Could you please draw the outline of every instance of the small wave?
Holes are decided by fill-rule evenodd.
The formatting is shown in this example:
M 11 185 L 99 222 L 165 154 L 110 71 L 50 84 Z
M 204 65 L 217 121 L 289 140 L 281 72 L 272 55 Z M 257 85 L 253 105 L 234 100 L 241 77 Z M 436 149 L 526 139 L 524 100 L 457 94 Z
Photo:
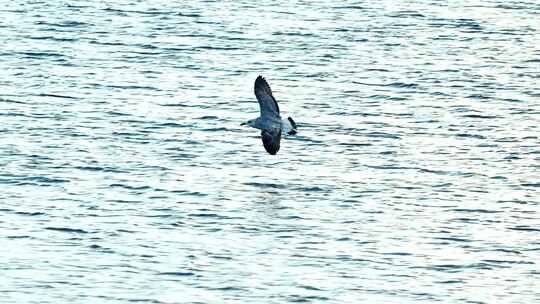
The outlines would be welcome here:
M 88 42 L 91 44 L 105 45 L 110 46 L 126 46 L 127 44 L 120 42 L 105 42 L 96 40 L 92 40 Z
M 222 46 L 224 47 L 210 46 L 198 46 L 200 47 L 195 47 L 194 50 L 212 50 L 225 51 L 229 51 L 242 50 L 241 48 L 237 47 L 230 47 Z
M 26 184 L 31 185 L 32 185 L 36 183 L 41 184 L 47 184 L 66 183 L 70 181 L 66 179 L 54 178 L 53 178 L 41 176 L 33 176 L 29 177 L 25 177 L 17 179 L 16 182 L 20 185 Z
M 37 25 L 45 25 L 54 27 L 67 28 L 78 27 L 89 26 L 90 24 L 82 22 L 76 21 L 66 21 L 59 23 L 52 23 L 44 21 L 38 21 L 34 23 Z
M 19 212 L 15 212 L 15 214 L 27 216 L 37 216 L 46 215 L 46 213 L 42 212 L 31 212 L 17 211 Z
M 433 239 L 445 241 L 460 242 L 464 242 L 468 243 L 473 241 L 468 239 L 456 237 L 434 237 Z
M 394 82 L 386 85 L 386 86 L 400 88 L 407 88 L 409 89 L 416 88 L 419 86 L 416 84 L 412 83 Z
M 89 166 L 77 166 L 73 168 L 76 169 L 86 171 L 102 172 L 115 173 L 122 173 L 127 171 L 119 170 L 114 168 L 108 167 Z
M 39 40 L 48 40 L 60 42 L 75 42 L 79 40 L 80 39 L 74 38 L 57 37 L 51 36 L 29 36 L 28 39 Z
M 472 94 L 466 97 L 469 98 L 481 100 L 486 100 L 491 99 L 491 97 L 480 94 Z
M 223 215 L 215 213 L 209 213 L 203 212 L 201 213 L 190 213 L 189 212 L 188 217 L 206 218 L 210 218 L 222 220 L 227 220 L 240 219 L 244 219 L 241 217 L 235 217 Z
M 90 232 L 87 231 L 82 229 L 71 228 L 61 227 L 46 227 L 45 229 L 47 230 L 63 232 L 70 233 L 86 234 Z
M 471 264 L 441 264 L 432 266 L 424 267 L 416 267 L 419 268 L 424 268 L 447 272 L 454 272 L 469 269 L 470 269 L 493 270 L 492 264 L 488 263 L 473 263 Z
M 330 300 L 331 299 L 323 296 L 304 296 L 294 295 L 288 297 L 289 299 L 287 300 L 293 303 L 303 303 L 322 302 L 326 302 Z
M 179 128 L 183 128 L 188 126 L 179 123 L 171 122 L 167 122 L 165 123 L 161 123 L 157 125 L 160 127 L 164 127 Z
M 249 291 L 245 288 L 233 286 L 227 286 L 223 287 L 219 287 L 209 288 L 209 290 L 220 291 L 247 291 L 245 292 Z
M 27 102 L 18 101 L 10 99 L 5 99 L 0 97 L 0 102 L 6 103 L 23 104 L 27 104 Z
M 454 135 L 457 137 L 468 138 L 485 139 L 485 136 L 484 136 L 477 134 L 460 133 Z
M 184 13 L 180 12 L 176 15 L 180 16 L 185 17 L 197 18 L 202 16 L 201 14 L 195 13 Z
M 149 186 L 132 186 L 124 184 L 114 183 L 112 184 L 111 184 L 108 186 L 112 188 L 117 187 L 122 188 L 130 190 L 146 190 L 153 189 Z
M 332 8 L 337 9 L 341 9 L 348 10 L 346 9 L 363 10 L 367 10 L 368 8 L 363 6 L 355 5 L 346 5 L 342 6 L 336 6 Z
M 171 193 L 176 193 L 188 196 L 194 196 L 201 197 L 208 196 L 208 194 L 200 192 L 195 191 L 179 190 L 172 190 Z
M 14 236 L 6 236 L 7 239 L 32 239 L 33 237 L 26 235 L 18 235 Z
M 160 91 L 158 88 L 150 86 L 146 86 L 130 85 L 107 85 L 106 87 L 115 89 L 132 90 L 145 90 Z
M 456 209 L 452 209 L 452 211 L 460 212 L 475 213 L 499 213 L 503 211 L 500 211 L 483 209 L 474 209 L 458 208 L 454 208 Z
M 514 227 L 511 227 L 507 229 L 520 231 L 533 232 L 540 232 L 540 228 L 535 228 L 527 226 L 518 226 Z
M 373 144 L 369 143 L 338 143 L 339 146 L 343 146 L 360 147 L 373 146 Z
M 397 18 L 408 18 L 412 17 L 421 18 L 425 18 L 426 16 L 416 11 L 409 11 L 405 10 L 403 11 L 399 11 L 395 13 L 392 13 L 388 16 L 390 17 Z
M 526 187 L 540 187 L 540 182 L 538 183 L 522 183 L 521 186 Z
M 393 134 L 386 133 L 380 132 L 371 132 L 367 134 L 366 133 L 366 137 L 377 138 L 382 138 L 397 139 L 401 139 L 401 137 L 397 135 Z
M 243 183 L 244 185 L 257 187 L 260 188 L 268 188 L 281 189 L 285 189 L 286 187 L 285 185 L 270 183 L 266 183 L 250 182 L 246 182 L 248 183 Z
M 510 260 L 494 260 L 490 259 L 488 260 L 482 260 L 483 262 L 495 264 L 502 264 L 525 265 L 534 265 L 535 263 L 536 262 L 528 261 L 524 261 L 518 260 L 520 261 Z
M 376 94 L 374 95 L 368 96 L 369 99 L 379 99 L 397 101 L 401 101 L 409 99 L 406 97 L 396 96 L 382 95 Z
M 230 129 L 223 127 L 219 127 L 217 128 L 206 128 L 201 130 L 204 131 L 215 132 L 220 131 L 227 131 Z
M 17 54 L 20 54 L 26 56 L 30 58 L 36 58 L 49 57 L 53 57 L 57 58 L 58 57 L 66 57 L 63 54 L 54 52 L 21 52 Z
M 326 192 L 328 191 L 324 189 L 316 186 L 312 187 L 303 187 L 295 188 L 294 190 L 305 192 Z
M 414 170 L 418 168 L 413 167 L 409 167 L 394 165 L 366 165 L 366 167 L 374 169 L 389 170 Z
M 183 276 L 181 277 L 189 276 L 193 276 L 197 275 L 193 272 L 161 272 L 157 274 L 159 275 L 172 276 Z
M 461 117 L 467 118 L 471 118 L 486 119 L 490 119 L 499 118 L 499 116 L 489 115 L 471 114 L 466 114 L 468 115 L 464 115 Z
M 46 97 L 62 98 L 65 99 L 79 99 L 81 98 L 67 95 L 52 94 L 42 93 L 35 96 Z

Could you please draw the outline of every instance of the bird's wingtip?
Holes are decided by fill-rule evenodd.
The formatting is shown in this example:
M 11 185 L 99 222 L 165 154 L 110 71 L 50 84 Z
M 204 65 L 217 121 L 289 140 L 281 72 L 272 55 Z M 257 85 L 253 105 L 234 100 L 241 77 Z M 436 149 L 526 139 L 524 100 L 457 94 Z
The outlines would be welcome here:
M 258 87 L 264 90 L 267 90 L 270 94 L 271 92 L 270 86 L 268 83 L 265 78 L 261 75 L 260 75 L 256 78 L 255 83 L 255 87 Z
M 259 83 L 263 82 L 261 83 L 266 83 L 266 82 L 265 78 L 261 75 L 260 75 L 256 78 L 255 83 Z

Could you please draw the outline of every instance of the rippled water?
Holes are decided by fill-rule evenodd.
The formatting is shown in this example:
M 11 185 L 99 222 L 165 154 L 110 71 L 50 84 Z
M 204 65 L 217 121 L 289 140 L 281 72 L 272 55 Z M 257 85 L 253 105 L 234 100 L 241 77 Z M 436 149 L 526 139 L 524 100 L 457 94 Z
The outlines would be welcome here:
M 531 1 L 413 1 L 328 2 L 238 1 L 225 3 L 206 1 L 1 1 L 0 24 L 0 303 L 283 303 L 287 302 L 366 303 L 540 303 L 540 131 L 540 3 Z M 267 78 L 285 116 L 291 115 L 299 124 L 299 135 L 283 139 L 278 156 L 267 155 L 256 130 L 240 127 L 240 123 L 259 115 L 252 82 L 260 73 Z

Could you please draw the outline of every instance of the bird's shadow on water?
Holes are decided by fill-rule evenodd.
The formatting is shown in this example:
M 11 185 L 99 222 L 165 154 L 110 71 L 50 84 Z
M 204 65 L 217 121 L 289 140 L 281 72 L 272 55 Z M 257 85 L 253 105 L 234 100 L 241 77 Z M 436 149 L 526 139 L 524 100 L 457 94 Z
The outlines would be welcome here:
M 290 191 L 285 189 L 267 188 L 260 188 L 255 197 L 252 208 L 253 217 L 252 222 L 256 225 L 258 230 L 266 235 L 281 239 L 283 233 L 289 235 L 293 232 L 305 229 L 303 225 L 297 222 L 297 219 L 302 219 L 300 212 L 290 198 Z
M 269 218 L 274 218 L 279 217 L 280 210 L 289 209 L 281 203 L 286 199 L 285 190 L 285 186 L 281 185 L 265 183 L 258 183 L 253 185 L 258 189 L 255 190 L 256 194 L 253 203 L 253 207 L 254 211 L 258 214 L 264 214 L 264 217 L 259 217 L 260 221 L 264 221 Z
M 257 215 L 257 221 L 261 223 L 266 223 L 270 222 L 274 219 L 279 218 L 281 211 L 289 208 L 282 204 L 283 198 L 282 190 L 278 189 L 274 190 L 270 189 L 259 189 L 253 203 L 253 209 Z

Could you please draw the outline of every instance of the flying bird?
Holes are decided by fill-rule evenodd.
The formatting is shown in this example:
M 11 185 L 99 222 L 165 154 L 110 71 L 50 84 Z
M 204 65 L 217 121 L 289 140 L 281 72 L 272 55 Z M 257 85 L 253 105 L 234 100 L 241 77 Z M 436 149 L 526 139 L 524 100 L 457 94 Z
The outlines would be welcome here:
M 260 107 L 260 117 L 248 121 L 242 124 L 261 130 L 262 141 L 265 149 L 269 154 L 274 155 L 279 151 L 281 138 L 283 134 L 289 135 L 293 135 L 297 133 L 297 126 L 294 120 L 290 116 L 286 119 L 281 118 L 278 104 L 272 93 L 270 86 L 262 76 L 258 76 L 255 81 L 254 88 L 254 92 Z

